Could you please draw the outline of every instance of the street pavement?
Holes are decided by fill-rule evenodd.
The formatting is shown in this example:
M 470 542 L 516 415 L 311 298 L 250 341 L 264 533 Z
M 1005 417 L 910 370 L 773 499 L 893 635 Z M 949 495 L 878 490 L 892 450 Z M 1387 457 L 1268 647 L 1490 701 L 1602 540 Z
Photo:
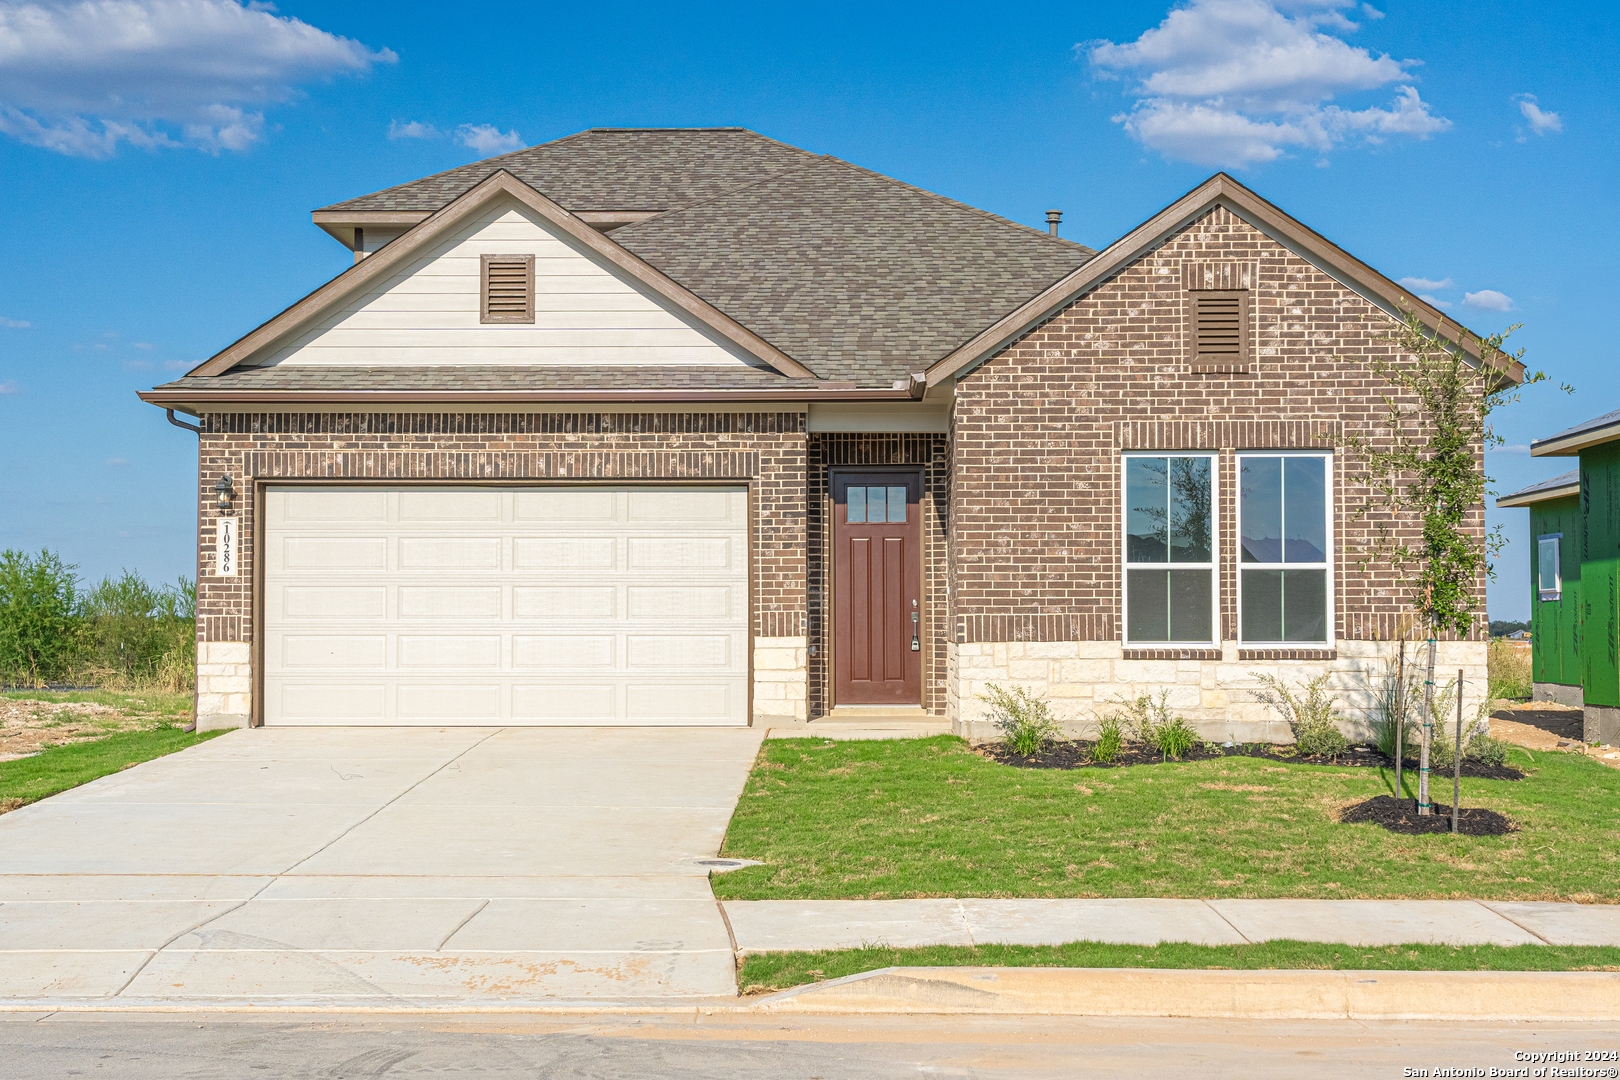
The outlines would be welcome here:
M 0 1072 L 9 1080 L 49 1080 L 77 1074 L 132 1080 L 189 1080 L 220 1077 L 317 1078 L 476 1076 L 479 1080 L 633 1078 L 676 1080 L 865 1080 L 916 1076 L 1043 1080 L 1093 1076 L 1380 1080 L 1441 1070 L 1537 1069 L 1523 1055 L 1617 1050 L 1620 1028 L 1613 1025 L 1326 1021 L 1231 1021 L 1043 1016 L 714 1017 L 688 1010 L 640 1017 L 446 1017 L 388 1018 L 349 1016 L 231 1018 L 205 1014 L 142 1016 L 95 1014 L 0 1015 Z M 1612 1069 L 1610 1062 L 1567 1062 L 1563 1068 Z

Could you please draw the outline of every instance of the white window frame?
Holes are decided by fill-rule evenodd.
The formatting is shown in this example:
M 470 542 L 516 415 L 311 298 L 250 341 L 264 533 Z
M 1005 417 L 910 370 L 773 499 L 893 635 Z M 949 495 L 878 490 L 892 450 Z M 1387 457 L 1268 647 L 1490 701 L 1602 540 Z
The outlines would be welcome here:
M 1234 467 L 1234 511 L 1237 525 L 1233 535 L 1233 557 L 1235 569 L 1236 619 L 1235 634 L 1240 647 L 1254 649 L 1336 649 L 1335 511 L 1336 480 L 1334 454 L 1330 451 L 1310 451 L 1250 450 L 1236 453 Z M 1324 460 L 1324 496 L 1326 559 L 1323 563 L 1267 563 L 1245 562 L 1242 557 L 1242 471 L 1244 461 L 1249 458 L 1275 458 L 1280 457 L 1303 457 Z M 1318 641 L 1251 641 L 1244 638 L 1242 605 L 1244 593 L 1242 575 L 1245 570 L 1325 569 L 1325 638 Z
M 1561 561 L 1562 532 L 1551 534 L 1542 534 L 1537 536 L 1536 588 L 1539 602 L 1561 601 L 1562 584 Z M 1541 588 L 1542 545 L 1549 540 L 1554 541 L 1552 548 L 1554 555 L 1554 589 L 1549 591 Z
M 1119 480 L 1120 534 L 1119 565 L 1121 569 L 1120 588 L 1120 639 L 1125 649 L 1178 649 L 1219 647 L 1218 629 L 1220 617 L 1219 588 L 1221 543 L 1219 485 L 1220 455 L 1213 451 L 1134 451 L 1121 454 Z M 1132 563 L 1128 561 L 1128 462 L 1134 458 L 1204 458 L 1210 463 L 1211 560 L 1206 563 Z M 1134 641 L 1129 636 L 1129 570 L 1170 570 L 1209 570 L 1211 584 L 1210 635 L 1207 640 L 1177 641 Z

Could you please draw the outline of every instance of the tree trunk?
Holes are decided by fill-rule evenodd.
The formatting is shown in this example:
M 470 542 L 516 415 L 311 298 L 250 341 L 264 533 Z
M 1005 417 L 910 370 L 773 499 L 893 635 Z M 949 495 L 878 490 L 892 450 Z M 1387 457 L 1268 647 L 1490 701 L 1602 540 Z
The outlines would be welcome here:
M 1405 695 L 1404 657 L 1405 631 L 1403 627 L 1399 647 L 1399 654 L 1396 696 L 1395 766 L 1396 770 L 1395 797 L 1399 799 L 1404 797 L 1402 774 L 1404 750 L 1404 732 L 1405 710 L 1408 706 Z
M 1432 816 L 1432 806 L 1429 796 L 1430 754 L 1433 726 L 1433 702 L 1435 689 L 1434 684 L 1437 646 L 1434 627 L 1431 623 L 1427 645 L 1426 672 L 1420 748 L 1418 805 L 1418 816 Z

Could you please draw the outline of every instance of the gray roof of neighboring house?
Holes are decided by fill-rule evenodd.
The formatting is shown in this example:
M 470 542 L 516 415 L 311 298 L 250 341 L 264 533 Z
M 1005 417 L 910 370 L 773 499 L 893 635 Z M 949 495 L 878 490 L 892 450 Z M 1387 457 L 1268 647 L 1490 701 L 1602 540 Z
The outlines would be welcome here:
M 209 377 L 187 376 L 156 388 L 163 390 L 338 392 L 419 391 L 475 391 L 665 389 L 723 390 L 728 389 L 815 389 L 818 380 L 786 378 L 772 371 L 739 365 L 720 367 L 638 367 L 586 366 L 573 367 L 453 366 L 426 366 L 363 368 L 316 365 L 283 364 L 274 366 L 237 368 L 222 375 Z
M 1532 451 L 1542 446 L 1555 443 L 1572 437 L 1595 432 L 1611 427 L 1616 427 L 1615 437 L 1620 439 L 1620 410 L 1614 410 L 1556 433 L 1546 438 L 1533 441 L 1531 445 Z
M 1085 262 L 1092 250 L 830 157 L 821 157 L 703 202 L 613 231 L 614 240 L 803 364 L 828 378 L 881 382 L 924 368 Z
M 813 154 L 741 128 L 704 129 L 595 129 L 471 164 L 321 208 L 325 211 L 435 211 L 502 168 L 570 211 L 597 210 L 665 210 L 689 205 L 815 158 Z
M 1498 506 L 1511 505 L 1522 505 L 1537 501 L 1536 496 L 1556 491 L 1579 483 L 1579 468 L 1547 480 L 1534 484 L 1498 498 Z

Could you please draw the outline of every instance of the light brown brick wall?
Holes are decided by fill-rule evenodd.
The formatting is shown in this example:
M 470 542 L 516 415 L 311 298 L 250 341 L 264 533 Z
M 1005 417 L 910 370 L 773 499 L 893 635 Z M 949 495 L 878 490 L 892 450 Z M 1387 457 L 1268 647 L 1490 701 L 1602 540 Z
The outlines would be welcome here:
M 754 485 L 752 627 L 757 637 L 790 637 L 805 634 L 805 554 L 806 436 L 803 412 L 760 413 L 534 414 L 212 414 L 203 416 L 197 489 L 201 514 L 198 641 L 255 641 L 251 604 L 259 533 L 252 497 L 254 481 L 266 480 L 341 479 L 422 482 L 485 480 L 589 480 L 676 479 L 748 480 Z M 222 473 L 229 473 L 238 490 L 237 515 L 241 521 L 239 574 L 232 578 L 214 577 L 214 485 Z
M 1390 638 L 1406 608 L 1397 574 L 1376 561 L 1362 573 L 1357 556 L 1370 546 L 1376 516 L 1358 517 L 1370 493 L 1356 481 L 1357 464 L 1344 451 L 1347 432 L 1377 439 L 1386 383 L 1370 370 L 1369 359 L 1390 349 L 1373 338 L 1388 332 L 1389 316 L 1350 290 L 1221 208 L 1213 209 L 1173 238 L 957 382 L 953 422 L 952 567 L 955 641 L 1120 641 L 1120 452 L 1127 449 L 1219 450 L 1221 637 L 1236 639 L 1235 449 L 1334 448 L 1336 629 L 1339 640 Z M 1187 361 L 1187 277 L 1210 262 L 1228 275 L 1217 284 L 1249 284 L 1253 372 L 1248 374 L 1192 374 Z M 1483 512 L 1475 511 L 1469 528 L 1482 536 Z

